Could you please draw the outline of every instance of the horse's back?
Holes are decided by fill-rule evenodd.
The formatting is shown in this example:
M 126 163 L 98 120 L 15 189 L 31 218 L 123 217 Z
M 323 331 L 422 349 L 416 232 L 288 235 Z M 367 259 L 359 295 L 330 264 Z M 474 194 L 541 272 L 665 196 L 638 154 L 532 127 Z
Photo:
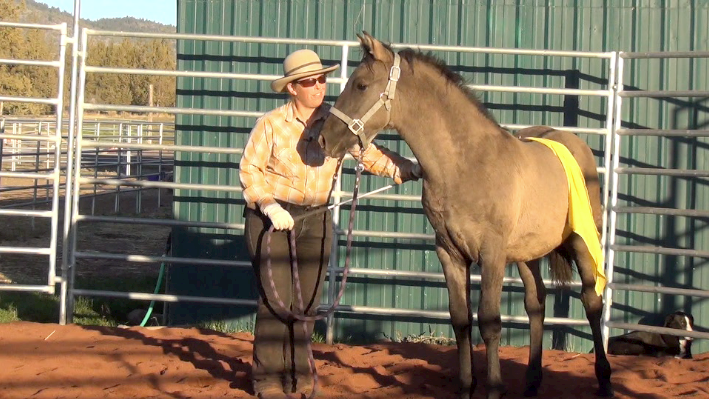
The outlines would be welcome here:
M 602 227 L 602 214 L 600 192 L 600 183 L 598 175 L 596 162 L 593 154 L 586 142 L 573 133 L 565 130 L 557 130 L 547 126 L 534 126 L 517 131 L 516 136 L 521 139 L 532 137 L 543 138 L 556 141 L 567 147 L 578 163 L 584 176 L 590 200 L 594 215 L 594 220 L 599 231 Z

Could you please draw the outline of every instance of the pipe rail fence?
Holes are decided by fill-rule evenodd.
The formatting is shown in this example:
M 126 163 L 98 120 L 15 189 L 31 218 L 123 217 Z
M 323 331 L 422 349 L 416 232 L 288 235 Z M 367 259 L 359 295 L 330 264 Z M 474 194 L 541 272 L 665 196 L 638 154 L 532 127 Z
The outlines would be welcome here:
M 606 260 L 607 286 L 604 296 L 603 331 L 605 346 L 611 329 L 633 330 L 705 339 L 709 339 L 709 332 L 687 332 L 633 323 L 625 323 L 611 320 L 613 298 L 614 292 L 645 292 L 697 298 L 709 298 L 709 289 L 678 288 L 644 284 L 627 284 L 614 282 L 615 261 L 619 253 L 642 253 L 688 257 L 709 258 L 709 250 L 701 250 L 686 248 L 673 248 L 645 245 L 621 245 L 617 243 L 618 231 L 618 216 L 633 214 L 675 216 L 690 218 L 705 218 L 709 216 L 709 210 L 638 206 L 637 205 L 619 206 L 620 178 L 640 175 L 682 177 L 688 178 L 709 177 L 709 171 L 696 169 L 633 167 L 620 167 L 623 140 L 635 137 L 709 138 L 709 130 L 693 129 L 646 129 L 626 128 L 622 126 L 622 114 L 624 102 L 646 98 L 709 98 L 709 90 L 626 90 L 623 81 L 625 60 L 649 60 L 709 58 L 709 52 L 665 52 L 645 53 L 619 52 L 615 107 L 614 112 L 612 180 L 610 192 L 610 204 L 607 208 L 610 221 Z
M 34 98 L 0 95 L 0 102 L 46 104 L 56 107 L 55 129 L 25 135 L 18 131 L 8 132 L 6 120 L 0 133 L 0 148 L 0 179 L 7 181 L 11 179 L 32 179 L 35 199 L 40 186 L 47 189 L 51 186 L 51 207 L 49 211 L 42 211 L 34 209 L 28 210 L 0 209 L 0 215 L 11 217 L 31 217 L 33 224 L 36 217 L 50 219 L 50 238 L 48 247 L 20 247 L 0 246 L 0 254 L 8 253 L 47 256 L 48 260 L 47 280 L 46 284 L 0 284 L 0 291 L 7 290 L 55 293 L 55 284 L 61 284 L 65 281 L 56 274 L 56 255 L 58 243 L 59 201 L 59 188 L 61 173 L 62 117 L 66 52 L 66 47 L 70 40 L 67 35 L 67 24 L 47 25 L 20 23 L 0 22 L 0 28 L 29 29 L 38 29 L 58 33 L 57 59 L 45 61 L 22 59 L 0 59 L 0 65 L 21 65 L 54 68 L 57 74 L 57 95 L 53 98 Z M 35 142 L 32 147 L 36 149 L 34 170 L 18 171 L 16 162 L 25 156 L 23 148 L 14 146 L 18 140 Z M 3 171 L 5 146 L 10 146 L 11 154 L 11 161 L 10 171 Z M 49 158 L 43 164 L 38 161 L 40 151 Z M 45 150 L 41 151 L 42 143 L 45 143 Z M 48 183 L 39 185 L 40 180 Z
M 0 138 L 7 140 L 35 140 L 34 154 L 26 147 L 13 147 L 12 172 L 0 172 L 0 178 L 15 176 L 52 181 L 52 211 L 15 211 L 0 209 L 0 214 L 52 218 L 52 243 L 49 248 L 30 249 L 0 247 L 0 252 L 30 252 L 49 256 L 48 284 L 39 286 L 0 285 L 4 290 L 33 290 L 54 293 L 56 283 L 60 285 L 60 324 L 72 322 L 74 301 L 77 296 L 127 298 L 144 301 L 187 302 L 255 306 L 256 301 L 228 298 L 80 289 L 74 287 L 78 259 L 101 259 L 150 264 L 168 263 L 250 268 L 250 262 L 185 257 L 155 256 L 128 253 L 124 254 L 77 250 L 77 233 L 85 223 L 97 222 L 122 224 L 243 230 L 243 224 L 116 216 L 95 216 L 93 204 L 91 214 L 82 214 L 78 208 L 81 197 L 101 195 L 96 187 L 110 187 L 103 192 L 116 195 L 116 212 L 120 194 L 126 190 L 163 189 L 209 190 L 221 193 L 242 191 L 240 187 L 211 184 L 178 183 L 165 179 L 148 177 L 172 172 L 173 160 L 178 153 L 194 153 L 240 155 L 243 149 L 206 146 L 177 145 L 174 140 L 166 140 L 168 125 L 158 124 L 158 135 L 146 134 L 146 130 L 156 131 L 145 124 L 120 124 L 115 132 L 109 130 L 106 122 L 84 120 L 85 111 L 122 111 L 136 113 L 163 113 L 175 115 L 227 116 L 257 118 L 263 113 L 251 111 L 86 103 L 85 88 L 87 74 L 126 74 L 263 81 L 270 81 L 280 77 L 274 75 L 188 71 L 153 70 L 88 66 L 89 38 L 95 36 L 265 44 L 285 44 L 327 46 L 341 50 L 341 74 L 328 80 L 342 90 L 347 81 L 350 49 L 360 45 L 352 41 L 289 39 L 188 34 L 160 34 L 79 29 L 76 17 L 72 38 L 66 37 L 66 24 L 43 28 L 61 31 L 60 60 L 46 63 L 59 70 L 59 93 L 63 92 L 63 72 L 66 43 L 73 43 L 71 93 L 69 121 L 65 124 L 59 111 L 54 125 L 45 124 L 42 130 L 47 135 L 0 132 Z M 707 131 L 682 132 L 624 129 L 620 124 L 622 100 L 642 96 L 643 92 L 623 91 L 623 60 L 651 55 L 611 52 L 552 51 L 423 45 L 417 49 L 444 52 L 600 59 L 608 75 L 603 89 L 593 90 L 571 88 L 470 85 L 476 91 L 528 93 L 550 96 L 599 97 L 605 99 L 606 118 L 601 128 L 551 126 L 575 132 L 600 136 L 604 139 L 602 161 L 597 170 L 602 174 L 604 211 L 602 235 L 608 279 L 604 317 L 604 336 L 607 340 L 610 328 L 652 329 L 650 327 L 616 322 L 610 319 L 613 290 L 642 290 L 709 297 L 709 291 L 624 285 L 613 282 L 613 260 L 618 251 L 654 251 L 682 255 L 707 256 L 706 252 L 678 249 L 634 247 L 616 245 L 617 216 L 624 212 L 661 212 L 656 209 L 618 207 L 618 181 L 621 174 L 641 172 L 619 167 L 620 137 L 636 134 L 701 135 Z M 366 315 L 389 315 L 449 319 L 448 311 L 382 308 L 366 306 L 340 305 L 336 312 Z M 443 280 L 443 273 L 353 268 L 349 273 L 364 276 L 394 277 L 401 279 Z M 54 256 L 57 248 L 59 183 L 60 173 L 66 178 L 66 195 L 62 241 L 61 275 L 57 277 Z M 340 256 L 336 238 L 328 270 L 329 283 L 322 309 L 333 303 L 342 269 L 336 264 Z M 434 238 L 431 234 L 357 230 L 355 236 L 417 239 L 431 242 Z M 369 198 L 418 202 L 420 196 L 399 194 L 369 193 Z M 547 317 L 546 323 L 578 326 L 587 325 L 586 319 Z M 29 101 L 52 104 L 63 110 L 62 97 L 52 99 L 25 99 L 0 97 L 0 101 Z M 645 96 L 709 96 L 709 92 L 645 92 Z M 352 197 L 352 192 L 343 189 L 339 178 L 332 196 L 335 204 Z M 16 172 L 32 155 L 37 168 L 30 173 Z M 332 343 L 334 315 L 327 318 L 326 341 Z M 342 235 L 338 206 L 333 212 L 335 234 Z M 672 173 L 700 176 L 702 172 L 650 170 L 651 174 Z M 526 323 L 528 317 L 504 315 L 502 321 Z M 709 338 L 709 334 L 697 332 L 690 334 L 682 332 L 683 337 Z M 506 277 L 506 285 L 521 285 L 521 278 Z M 517 124 L 502 125 L 511 131 L 528 126 Z M 674 54 L 686 57 L 707 56 L 701 53 Z M 707 217 L 707 212 L 695 211 L 692 216 Z M 101 168 L 115 168 L 111 173 L 98 173 Z M 480 275 L 473 274 L 470 281 L 480 282 Z M 675 210 L 676 214 L 688 215 L 693 212 Z M 1 23 L 1 27 L 26 25 Z M 0 63 L 20 63 L 12 60 L 0 60 Z M 393 44 L 394 48 L 409 47 L 402 44 Z M 142 211 L 138 200 L 135 213 Z M 662 53 L 651 56 L 663 57 L 668 54 Z M 64 129 L 71 133 L 63 137 Z

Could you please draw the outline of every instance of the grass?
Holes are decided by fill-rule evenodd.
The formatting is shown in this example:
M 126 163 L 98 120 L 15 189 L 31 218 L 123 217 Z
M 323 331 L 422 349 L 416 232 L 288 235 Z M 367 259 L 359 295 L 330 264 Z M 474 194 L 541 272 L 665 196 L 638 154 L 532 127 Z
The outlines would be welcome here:
M 50 295 L 45 293 L 29 292 L 0 292 L 0 323 L 5 323 L 17 321 L 24 321 L 44 323 L 57 323 L 59 319 L 59 294 Z M 118 298 L 80 296 L 75 298 L 74 318 L 72 322 L 82 325 L 116 326 L 127 322 L 127 314 L 134 309 L 148 309 L 149 302 Z M 145 292 L 152 293 L 155 287 L 156 279 L 147 277 L 135 277 L 137 278 L 111 279 L 102 279 L 90 278 L 90 285 L 87 278 L 77 278 L 76 287 L 90 287 L 95 290 Z M 162 303 L 156 302 L 154 312 L 158 313 L 162 311 Z

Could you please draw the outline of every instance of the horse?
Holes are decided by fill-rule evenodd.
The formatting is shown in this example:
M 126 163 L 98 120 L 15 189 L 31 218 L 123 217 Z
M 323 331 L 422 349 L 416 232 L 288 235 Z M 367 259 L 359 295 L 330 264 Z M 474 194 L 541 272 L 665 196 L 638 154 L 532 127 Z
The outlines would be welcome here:
M 502 379 L 498 354 L 501 332 L 500 302 L 506 264 L 516 263 L 525 289 L 524 303 L 530 322 L 530 354 L 526 375 L 525 396 L 536 396 L 542 379 L 542 341 L 546 291 L 539 270 L 539 259 L 549 255 L 553 280 L 568 286 L 572 276 L 572 261 L 576 263 L 582 284 L 582 300 L 593 335 L 598 396 L 612 397 L 611 369 L 604 350 L 601 333 L 602 297 L 595 290 L 595 266 L 589 250 L 579 235 L 566 230 L 569 202 L 569 187 L 563 165 L 550 149 L 540 143 L 520 139 L 526 137 L 543 137 L 565 144 L 578 163 L 586 180 L 596 233 L 601 229 L 602 214 L 598 174 L 592 152 L 585 142 L 572 133 L 545 127 L 533 127 L 520 131 L 516 137 L 501 127 L 458 75 L 432 55 L 409 49 L 396 52 L 364 31 L 358 36 L 364 57 L 352 74 L 323 125 L 318 141 L 327 155 L 338 158 L 355 145 L 366 147 L 381 130 L 394 128 L 410 147 L 423 171 L 422 206 L 435 232 L 436 251 L 441 263 L 448 291 L 450 316 L 456 339 L 459 365 L 459 397 L 471 398 L 478 382 L 473 374 L 470 267 L 474 261 L 481 269 L 481 283 L 478 324 L 487 352 L 487 399 L 497 399 L 506 392 Z

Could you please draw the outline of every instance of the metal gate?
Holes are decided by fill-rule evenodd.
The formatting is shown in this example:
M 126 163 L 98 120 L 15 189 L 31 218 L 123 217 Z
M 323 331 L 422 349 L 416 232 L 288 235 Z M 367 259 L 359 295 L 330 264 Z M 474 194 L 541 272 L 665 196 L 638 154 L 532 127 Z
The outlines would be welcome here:
M 56 98 L 34 98 L 10 96 L 0 96 L 0 102 L 18 102 L 54 105 L 57 111 L 53 130 L 49 124 L 43 132 L 40 124 L 39 130 L 32 132 L 6 132 L 8 121 L 4 121 L 0 133 L 0 179 L 18 178 L 34 180 L 35 193 L 40 181 L 45 181 L 44 187 L 51 188 L 50 210 L 11 209 L 13 204 L 4 207 L 0 206 L 0 215 L 16 218 L 41 218 L 50 220 L 50 237 L 48 247 L 0 247 L 0 253 L 34 255 L 47 257 L 47 275 L 46 284 L 0 284 L 0 290 L 45 292 L 53 294 L 57 283 L 61 284 L 64 280 L 56 274 L 56 257 L 58 245 L 58 236 L 60 185 L 60 180 L 63 175 L 61 169 L 67 165 L 61 163 L 62 148 L 64 144 L 62 133 L 62 119 L 66 48 L 68 41 L 66 24 L 49 25 L 0 22 L 0 27 L 23 29 L 39 29 L 57 32 L 58 36 L 57 46 L 58 50 L 58 59 L 45 61 L 22 59 L 0 59 L 0 64 L 9 65 L 19 65 L 55 68 L 58 77 L 57 94 Z M 17 163 L 18 157 L 29 156 L 33 158 L 32 167 L 28 169 Z M 24 187 L 0 186 L 0 193 L 7 193 L 22 189 Z M 4 157 L 3 147 L 13 146 L 11 159 Z M 46 155 L 46 163 L 35 161 L 41 154 Z M 11 165 L 8 172 L 3 170 L 6 164 Z M 40 151 L 43 145 L 46 152 Z

